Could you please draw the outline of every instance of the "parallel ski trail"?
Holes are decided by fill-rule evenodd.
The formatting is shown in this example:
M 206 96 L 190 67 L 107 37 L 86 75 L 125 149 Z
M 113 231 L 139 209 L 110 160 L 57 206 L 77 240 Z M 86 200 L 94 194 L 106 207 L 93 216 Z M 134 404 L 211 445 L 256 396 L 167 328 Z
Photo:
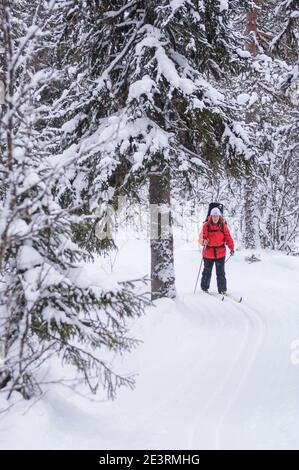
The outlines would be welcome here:
M 242 357 L 243 352 L 248 344 L 249 330 L 250 332 L 248 321 L 245 321 L 245 332 L 242 340 L 237 352 L 236 356 L 228 370 L 223 379 L 219 384 L 218 388 L 212 393 L 210 397 L 206 403 L 197 416 L 194 424 L 189 432 L 188 443 L 188 448 L 190 449 L 197 448 L 198 446 L 202 447 L 202 442 L 194 442 L 199 440 L 196 439 L 196 434 L 201 428 L 202 423 L 205 416 L 207 412 L 215 402 L 220 392 L 224 389 L 235 369 L 237 365 L 240 361 Z M 209 419 L 206 420 L 209 421 Z
M 232 300 L 230 303 L 237 315 L 241 313 L 244 319 L 245 328 L 245 332 L 237 353 L 228 371 L 220 383 L 218 387 L 196 417 L 196 420 L 189 433 L 188 444 L 188 448 L 202 448 L 202 439 L 197 439 L 197 434 L 201 434 L 203 420 L 209 423 L 213 423 L 212 417 L 215 409 L 216 410 L 225 408 L 216 425 L 216 429 L 212 436 L 204 436 L 210 443 L 214 441 L 214 446 L 218 449 L 221 430 L 225 419 L 240 391 L 256 359 L 259 350 L 263 343 L 266 327 L 264 321 L 261 316 L 247 307 L 256 319 L 255 323 L 244 307 L 237 304 Z M 223 400 L 227 401 L 226 397 L 230 397 L 227 403 L 223 405 Z M 231 393 L 235 386 L 235 391 L 232 396 Z M 257 339 L 255 341 L 256 333 L 258 329 Z M 241 367 L 241 373 L 237 372 Z M 209 418 L 209 410 L 211 415 Z
M 258 326 L 257 331 L 257 337 L 255 341 L 255 333 L 254 336 L 255 343 L 254 346 L 251 342 L 251 347 L 253 346 L 253 351 L 249 361 L 248 361 L 240 378 L 238 385 L 233 392 L 229 401 L 226 406 L 215 430 L 215 448 L 220 450 L 221 444 L 221 433 L 226 419 L 230 412 L 237 397 L 240 393 L 242 388 L 246 383 L 246 379 L 247 379 L 254 364 L 258 357 L 258 354 L 262 346 L 263 346 L 266 334 L 267 328 L 265 321 L 261 315 L 253 309 L 247 306 L 245 308 L 241 307 L 237 308 L 248 318 L 252 325 L 253 322 L 251 320 L 253 316 L 256 318 Z M 253 331 L 256 331 L 256 329 L 253 324 Z

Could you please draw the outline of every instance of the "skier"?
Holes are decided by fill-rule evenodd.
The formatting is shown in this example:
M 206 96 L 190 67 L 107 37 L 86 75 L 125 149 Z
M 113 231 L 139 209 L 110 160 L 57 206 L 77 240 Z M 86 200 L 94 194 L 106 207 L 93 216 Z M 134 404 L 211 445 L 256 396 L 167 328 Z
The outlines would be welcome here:
M 199 238 L 199 242 L 203 247 L 203 254 L 204 268 L 201 281 L 201 289 L 206 292 L 209 289 L 214 261 L 216 266 L 217 284 L 219 294 L 225 294 L 227 290 L 227 285 L 224 266 L 225 266 L 226 244 L 230 250 L 230 254 L 234 256 L 234 242 L 227 226 L 223 220 L 221 212 L 218 207 L 213 207 L 207 220 L 203 225 Z

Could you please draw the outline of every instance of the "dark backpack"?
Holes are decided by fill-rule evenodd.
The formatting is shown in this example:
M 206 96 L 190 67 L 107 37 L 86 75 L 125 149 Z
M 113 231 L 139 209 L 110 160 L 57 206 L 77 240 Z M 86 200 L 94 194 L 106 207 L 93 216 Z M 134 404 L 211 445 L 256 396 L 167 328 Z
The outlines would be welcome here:
M 206 217 L 205 222 L 207 222 L 210 215 L 212 209 L 216 207 L 220 210 L 222 218 L 222 222 L 220 231 L 224 232 L 224 223 L 226 223 L 223 216 L 224 208 L 223 204 L 215 202 L 213 202 L 209 204 L 208 212 Z M 215 230 L 211 229 L 210 224 L 208 226 L 208 232 L 216 232 L 220 230 Z

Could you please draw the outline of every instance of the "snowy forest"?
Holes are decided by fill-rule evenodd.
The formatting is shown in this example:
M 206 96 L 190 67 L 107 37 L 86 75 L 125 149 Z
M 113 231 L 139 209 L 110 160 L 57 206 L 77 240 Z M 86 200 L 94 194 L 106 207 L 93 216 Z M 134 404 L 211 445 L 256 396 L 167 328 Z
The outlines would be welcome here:
M 299 230 L 299 0 L 0 0 L 0 448 L 299 448 L 299 329 L 298 306 Z M 222 297 L 215 291 L 216 277 L 212 272 L 211 291 L 203 292 L 202 269 L 204 249 L 197 241 L 211 201 L 223 204 L 221 216 L 233 239 L 225 263 L 228 288 Z

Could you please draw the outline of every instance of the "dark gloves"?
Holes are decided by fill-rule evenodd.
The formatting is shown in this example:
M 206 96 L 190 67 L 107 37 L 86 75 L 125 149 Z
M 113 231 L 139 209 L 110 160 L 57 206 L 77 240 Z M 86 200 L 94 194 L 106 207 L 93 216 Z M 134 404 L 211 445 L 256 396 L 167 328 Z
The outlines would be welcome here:
M 233 248 L 231 251 L 230 249 L 230 255 L 233 256 L 235 252 Z

